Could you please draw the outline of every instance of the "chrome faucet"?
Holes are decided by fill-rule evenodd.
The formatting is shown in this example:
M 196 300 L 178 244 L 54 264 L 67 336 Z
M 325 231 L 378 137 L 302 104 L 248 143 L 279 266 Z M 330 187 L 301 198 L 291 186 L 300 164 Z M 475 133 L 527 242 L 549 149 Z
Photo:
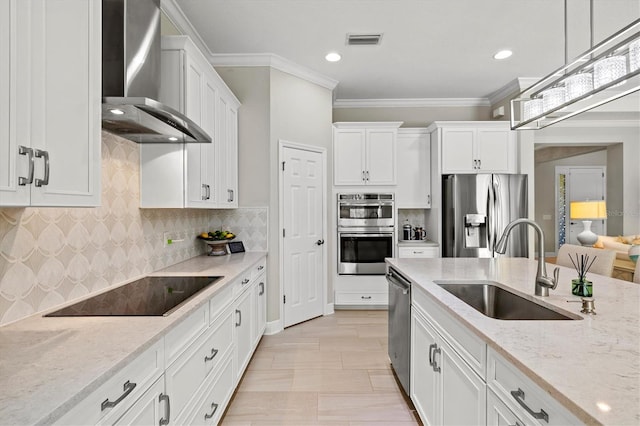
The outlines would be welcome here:
M 505 254 L 508 237 L 512 229 L 519 224 L 527 224 L 532 226 L 536 231 L 538 238 L 538 265 L 535 283 L 535 295 L 544 297 L 549 296 L 549 289 L 554 289 L 557 287 L 559 278 L 559 267 L 554 268 L 553 277 L 547 277 L 546 264 L 544 254 L 544 233 L 540 226 L 532 220 L 524 218 L 520 218 L 513 221 L 507 225 L 495 248 L 496 253 Z

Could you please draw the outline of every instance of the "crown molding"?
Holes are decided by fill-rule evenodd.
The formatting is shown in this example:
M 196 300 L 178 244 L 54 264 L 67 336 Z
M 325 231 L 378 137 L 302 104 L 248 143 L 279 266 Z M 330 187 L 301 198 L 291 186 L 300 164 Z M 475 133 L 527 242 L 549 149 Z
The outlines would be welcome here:
M 161 0 L 161 9 L 167 17 L 183 35 L 188 35 L 205 56 L 212 55 L 210 50 L 195 28 L 191 23 L 175 0 Z
M 502 87 L 495 91 L 489 94 L 487 97 L 491 105 L 495 105 L 508 98 L 510 98 L 521 92 L 525 89 L 538 82 L 541 78 L 524 77 L 520 77 L 511 81 Z
M 326 88 L 330 90 L 334 90 L 338 83 L 338 81 L 323 75 L 319 73 L 273 53 L 261 53 L 259 54 L 208 54 L 208 60 L 216 67 L 260 67 L 264 66 L 273 68 Z
M 485 98 L 408 98 L 404 99 L 335 99 L 333 108 L 400 108 L 437 107 L 467 107 L 490 106 L 489 100 Z
M 605 119 L 601 120 L 595 119 L 588 119 L 582 120 L 578 119 L 570 120 L 571 119 L 553 124 L 554 129 L 562 127 L 569 128 L 640 128 L 640 122 L 637 120 L 617 120 Z

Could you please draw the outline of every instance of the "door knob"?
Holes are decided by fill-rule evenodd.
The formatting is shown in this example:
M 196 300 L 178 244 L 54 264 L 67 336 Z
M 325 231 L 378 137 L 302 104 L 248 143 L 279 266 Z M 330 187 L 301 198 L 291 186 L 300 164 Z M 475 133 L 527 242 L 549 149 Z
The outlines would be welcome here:
M 319 246 L 323 244 L 324 244 L 325 241 L 322 239 L 318 240 L 317 240 L 316 244 Z

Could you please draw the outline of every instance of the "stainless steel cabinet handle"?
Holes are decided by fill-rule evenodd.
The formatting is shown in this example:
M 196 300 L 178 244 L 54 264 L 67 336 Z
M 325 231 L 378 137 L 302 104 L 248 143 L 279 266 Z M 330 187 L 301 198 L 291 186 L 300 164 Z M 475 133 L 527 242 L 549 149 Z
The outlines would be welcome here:
M 33 183 L 34 171 L 34 163 L 35 161 L 33 153 L 33 149 L 23 146 L 19 146 L 19 151 L 17 152 L 21 155 L 27 155 L 27 160 L 29 164 L 28 173 L 27 177 L 18 177 L 18 185 L 22 186 Z
M 227 202 L 233 202 L 234 200 L 234 190 L 230 189 L 228 189 L 228 198 Z
M 211 355 L 209 356 L 205 356 L 204 361 L 207 362 L 213 360 L 216 356 L 220 350 L 212 348 L 211 351 Z
M 371 296 L 361 296 L 361 299 L 366 300 L 368 300 L 372 298 Z
M 258 295 L 261 296 L 264 294 L 264 282 L 260 282 L 259 285 L 261 289 L 261 290 Z
M 369 172 L 369 171 L 366 171 L 366 181 L 369 181 L 369 175 L 370 177 Z
M 431 195 L 427 195 L 427 204 L 430 205 L 431 203 Z
M 207 188 L 207 200 L 211 199 L 211 192 L 210 185 L 207 184 L 206 186 Z
M 540 420 L 544 420 L 549 424 L 549 416 L 542 408 L 539 412 L 535 412 L 530 408 L 528 407 L 524 400 L 525 396 L 524 392 L 519 387 L 518 390 L 510 392 L 512 396 L 519 404 L 522 407 L 533 417 Z
M 246 278 L 240 283 L 243 285 L 247 284 L 250 280 L 247 278 Z
M 365 171 L 362 171 L 362 180 L 365 181 L 366 180 L 365 177 Z
M 481 161 L 479 158 L 478 163 L 478 169 L 481 169 Z
M 432 355 L 433 351 L 437 346 L 438 345 L 434 343 L 429 345 L 429 365 L 433 367 L 433 360 Z
M 35 186 L 38 187 L 49 185 L 50 167 L 49 155 L 48 151 L 41 150 L 35 149 L 34 152 L 34 157 L 39 158 L 44 157 L 44 178 L 40 179 L 36 178 L 35 181 Z
M 108 408 L 111 408 L 116 406 L 134 390 L 137 385 L 136 383 L 131 383 L 130 381 L 126 381 L 123 386 L 124 393 L 118 398 L 114 401 L 109 401 L 108 397 L 103 403 L 102 401 L 101 408 L 101 412 Z
M 258 266 L 257 270 L 260 271 L 264 269 L 264 265 L 259 265 L 261 266 Z
M 437 373 L 441 372 L 441 367 L 440 367 L 437 365 L 436 354 L 440 354 L 441 353 L 441 349 L 437 347 L 437 344 L 433 352 L 433 371 Z
M 201 197 L 203 201 L 207 199 L 207 185 L 205 184 L 201 184 L 202 190 L 203 190 L 201 196 Z
M 235 324 L 236 327 L 242 326 L 241 325 L 242 320 L 241 311 L 237 309 L 236 308 L 235 312 L 238 316 L 238 320 Z
M 170 399 L 168 395 L 161 393 L 159 396 L 159 402 L 161 402 L 165 399 L 167 404 L 166 407 L 166 419 L 162 417 L 159 421 L 159 426 L 164 426 L 169 424 L 170 422 Z
M 317 240 L 316 244 L 319 246 L 324 244 L 325 240 L 324 242 L 324 239 L 321 239 Z
M 212 418 L 217 410 L 219 404 L 213 403 L 211 405 L 212 410 L 211 413 L 207 414 L 205 414 L 204 419 L 207 420 Z

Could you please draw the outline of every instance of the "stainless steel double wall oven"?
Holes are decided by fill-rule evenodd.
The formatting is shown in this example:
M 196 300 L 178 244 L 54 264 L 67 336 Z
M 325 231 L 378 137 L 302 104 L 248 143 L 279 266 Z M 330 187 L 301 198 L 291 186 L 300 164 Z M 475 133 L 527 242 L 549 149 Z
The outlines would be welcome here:
M 395 226 L 394 194 L 374 194 L 350 193 L 348 194 L 338 194 L 338 223 L 338 274 L 345 275 L 385 275 L 385 265 L 384 258 L 394 256 Z

